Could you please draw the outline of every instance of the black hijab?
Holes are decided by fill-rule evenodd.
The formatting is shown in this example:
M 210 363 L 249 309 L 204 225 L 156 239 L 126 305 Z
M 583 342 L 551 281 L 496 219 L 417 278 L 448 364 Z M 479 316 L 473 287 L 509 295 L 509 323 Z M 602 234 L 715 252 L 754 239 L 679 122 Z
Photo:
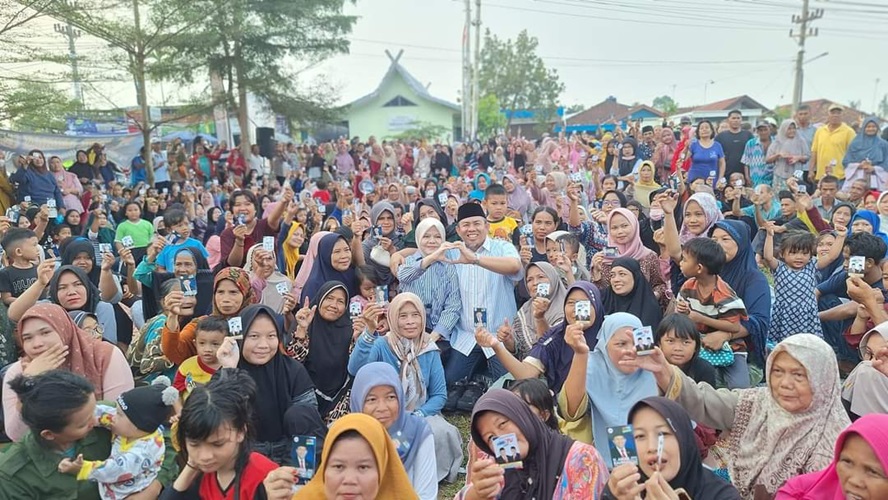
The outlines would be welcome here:
M 73 265 L 73 262 L 79 253 L 86 253 L 92 263 L 92 268 L 88 275 L 88 279 L 93 285 L 98 286 L 101 270 L 101 266 L 96 259 L 96 248 L 89 239 L 81 237 L 76 237 L 65 241 L 60 249 L 62 265 Z
M 612 269 L 618 267 L 626 269 L 632 274 L 634 281 L 634 288 L 626 295 L 620 296 L 609 287 L 602 292 L 602 299 L 606 314 L 611 314 L 617 312 L 626 312 L 638 317 L 644 326 L 650 326 L 655 332 L 662 318 L 662 311 L 650 285 L 641 271 L 639 263 L 633 259 L 625 257 L 613 260 Z
M 300 302 L 302 304 L 307 296 L 311 301 L 321 295 L 323 287 L 331 281 L 339 282 L 345 288 L 347 295 L 351 296 L 357 294 L 354 262 L 344 271 L 337 271 L 332 264 L 332 255 L 335 244 L 341 239 L 348 244 L 349 240 L 343 234 L 335 232 L 322 237 L 318 245 L 318 253 L 309 277 L 304 285 Z
M 264 442 L 277 441 L 289 435 L 285 427 L 284 415 L 291 406 L 293 400 L 313 388 L 312 382 L 305 369 L 300 363 L 285 355 L 278 349 L 272 359 L 263 365 L 253 365 L 241 355 L 238 367 L 246 371 L 257 385 L 256 414 L 258 418 L 257 441 Z M 244 334 L 248 333 L 251 326 L 259 315 L 264 315 L 271 319 L 275 325 L 280 344 L 284 343 L 284 333 L 283 318 L 266 305 L 250 305 L 240 313 Z M 243 339 L 237 342 L 243 353 Z
M 58 291 L 60 276 L 66 272 L 73 272 L 83 284 L 86 289 L 87 296 L 85 305 L 77 308 L 90 313 L 96 313 L 96 308 L 100 298 L 100 293 L 97 287 L 90 280 L 88 276 L 81 268 L 71 265 L 62 265 L 54 274 L 50 282 L 49 300 L 55 304 L 61 305 L 58 299 Z
M 345 307 L 341 316 L 333 321 L 326 321 L 316 309 L 313 320 L 308 328 L 309 350 L 304 362 L 305 367 L 318 390 L 328 396 L 333 397 L 345 385 L 348 375 L 349 348 L 352 340 L 353 332 L 351 319 L 348 313 L 349 292 L 343 283 L 336 281 L 328 281 L 322 285 L 311 301 L 311 307 L 319 308 L 324 299 L 335 290 L 341 290 L 346 294 Z
M 504 487 L 499 497 L 511 499 L 526 498 L 548 499 L 552 497 L 559 483 L 566 459 L 574 441 L 550 428 L 530 410 L 529 406 L 519 397 L 507 389 L 491 389 L 478 400 L 472 414 L 471 436 L 476 446 L 489 455 L 496 456 L 488 444 L 478 432 L 476 426 L 479 415 L 488 411 L 500 413 L 513 422 L 521 431 L 529 446 L 528 452 L 523 458 L 523 469 L 506 469 Z
M 196 264 L 197 272 L 196 277 L 198 294 L 193 317 L 200 317 L 211 313 L 214 293 L 214 276 L 202 254 L 191 247 L 182 247 L 176 251 L 174 258 L 183 251 L 192 255 Z M 160 303 L 164 295 L 161 291 L 162 284 L 170 279 L 179 279 L 171 272 L 156 272 L 152 273 L 152 286 L 143 286 L 143 311 L 145 319 L 149 319 L 163 312 Z M 181 320 L 179 324 L 187 324 L 189 320 Z
M 662 397 L 648 397 L 635 404 L 629 413 L 628 420 L 632 422 L 634 414 L 643 407 L 649 407 L 663 417 L 672 429 L 679 444 L 680 458 L 681 464 L 678 473 L 669 483 L 673 489 L 683 488 L 693 500 L 737 500 L 741 498 L 736 488 L 716 475 L 711 471 L 703 467 L 696 441 L 693 425 L 685 409 L 675 402 Z M 638 469 L 641 476 L 641 483 L 648 479 L 642 470 Z
M 620 146 L 620 150 L 617 151 L 619 174 L 622 177 L 631 174 L 638 160 L 637 155 L 637 143 L 634 138 L 628 137 L 624 141 Z M 631 158 L 625 160 L 623 157 L 622 147 L 628 144 L 631 146 L 633 151 Z

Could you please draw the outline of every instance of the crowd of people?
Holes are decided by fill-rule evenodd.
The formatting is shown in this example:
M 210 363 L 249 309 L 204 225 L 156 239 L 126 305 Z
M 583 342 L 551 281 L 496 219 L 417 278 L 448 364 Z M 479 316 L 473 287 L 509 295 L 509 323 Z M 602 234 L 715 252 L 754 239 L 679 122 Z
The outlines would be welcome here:
M 64 159 L 35 150 L 7 157 L 0 177 L 0 352 L 5 450 L 0 456 L 0 498 L 163 499 L 438 498 L 441 484 L 461 484 L 455 499 L 888 499 L 888 235 L 888 144 L 875 118 L 848 125 L 835 104 L 826 123 L 813 124 L 804 105 L 791 119 L 748 124 L 737 110 L 720 122 L 641 124 L 539 138 L 507 137 L 455 144 L 352 138 L 312 145 L 278 144 L 271 159 L 197 139 L 193 144 L 155 142 L 123 168 L 108 161 L 101 144 Z M 449 414 L 470 415 L 470 436 L 462 436 Z M 150 154 L 153 185 L 145 166 Z

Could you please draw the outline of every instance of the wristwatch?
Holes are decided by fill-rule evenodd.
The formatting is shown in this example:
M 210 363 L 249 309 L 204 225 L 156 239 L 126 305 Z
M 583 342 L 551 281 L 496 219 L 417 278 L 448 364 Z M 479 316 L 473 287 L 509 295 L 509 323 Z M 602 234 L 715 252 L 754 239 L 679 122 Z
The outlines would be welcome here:
M 476 253 L 475 252 L 475 256 L 473 264 L 476 265 L 480 265 L 480 256 Z

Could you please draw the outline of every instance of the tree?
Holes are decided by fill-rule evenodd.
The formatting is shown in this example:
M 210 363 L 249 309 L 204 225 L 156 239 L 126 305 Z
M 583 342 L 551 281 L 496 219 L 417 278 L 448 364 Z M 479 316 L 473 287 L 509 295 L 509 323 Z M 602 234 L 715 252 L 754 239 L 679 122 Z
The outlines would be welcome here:
M 558 99 L 564 88 L 555 69 L 547 68 L 541 57 L 536 52 L 538 41 L 535 37 L 529 36 L 526 30 L 522 30 L 515 41 L 499 39 L 487 29 L 485 36 L 480 60 L 479 81 L 481 95 L 493 94 L 499 99 L 508 116 L 506 128 L 511 125 L 511 119 L 515 110 L 524 109 L 535 111 L 540 122 L 547 121 L 556 114 Z
M 505 126 L 507 121 L 502 112 L 499 100 L 495 94 L 488 94 L 479 99 L 478 111 L 479 137 L 492 136 Z
M 410 128 L 390 138 L 401 141 L 420 140 L 428 141 L 445 139 L 449 131 L 447 127 L 426 122 L 414 122 Z
M 882 96 L 883 97 L 879 103 L 877 111 L 880 117 L 884 118 L 888 116 L 888 94 Z
M 160 123 L 150 123 L 146 85 L 151 76 L 162 73 L 160 56 L 167 47 L 190 37 L 194 28 L 204 22 L 202 18 L 185 16 L 189 3 L 185 0 L 94 0 L 88 7 L 65 2 L 57 2 L 46 9 L 52 16 L 69 23 L 84 32 L 102 40 L 108 45 L 107 50 L 94 55 L 105 64 L 105 71 L 119 78 L 131 77 L 134 82 L 141 116 L 134 120 L 142 133 L 144 144 L 149 144 L 151 133 Z M 193 106 L 188 106 L 174 119 L 212 108 L 212 104 L 199 103 Z M 146 147 L 145 158 L 148 184 L 153 184 L 154 178 L 152 159 Z M 109 100 L 109 105 L 117 105 Z
M 861 108 L 862 102 L 861 100 L 851 100 L 848 105 L 850 109 L 858 110 Z
M 250 143 L 250 125 L 247 114 L 247 95 L 252 94 L 264 101 L 275 112 L 294 120 L 329 117 L 333 99 L 329 85 L 317 87 L 308 93 L 297 86 L 298 71 L 293 68 L 291 61 L 319 61 L 332 54 L 346 52 L 349 45 L 346 35 L 350 33 L 356 17 L 341 14 L 345 0 L 173 0 L 187 5 L 183 16 L 202 21 L 187 36 L 175 40 L 166 47 L 166 76 L 185 82 L 193 81 L 196 75 L 205 78 L 207 73 L 220 75 L 225 85 L 224 93 L 229 102 L 236 103 L 242 150 L 248 155 Z
M 654 99 L 652 103 L 652 107 L 662 112 L 667 115 L 671 115 L 676 113 L 678 109 L 678 105 L 673 99 L 673 98 L 667 95 L 662 95 Z
M 39 82 L 18 85 L 0 93 L 0 107 L 3 111 L 4 117 L 10 119 L 15 129 L 22 130 L 45 132 L 56 132 L 60 133 L 66 130 L 66 124 L 65 117 L 76 112 L 79 107 L 79 102 L 70 98 L 66 92 L 60 91 L 51 84 Z

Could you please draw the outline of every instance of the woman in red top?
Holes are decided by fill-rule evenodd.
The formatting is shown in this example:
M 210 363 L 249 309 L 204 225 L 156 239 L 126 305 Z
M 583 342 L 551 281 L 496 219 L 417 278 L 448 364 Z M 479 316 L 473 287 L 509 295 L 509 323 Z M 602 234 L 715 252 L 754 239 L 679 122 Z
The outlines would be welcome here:
M 255 432 L 253 409 L 256 403 L 256 385 L 247 373 L 237 369 L 225 368 L 218 371 L 207 385 L 196 387 L 184 405 L 178 424 L 177 441 L 182 448 L 181 454 L 185 464 L 171 488 L 167 488 L 161 496 L 162 500 L 203 500 L 266 499 L 266 492 L 262 482 L 268 473 L 278 468 L 276 464 L 261 454 L 250 451 Z

